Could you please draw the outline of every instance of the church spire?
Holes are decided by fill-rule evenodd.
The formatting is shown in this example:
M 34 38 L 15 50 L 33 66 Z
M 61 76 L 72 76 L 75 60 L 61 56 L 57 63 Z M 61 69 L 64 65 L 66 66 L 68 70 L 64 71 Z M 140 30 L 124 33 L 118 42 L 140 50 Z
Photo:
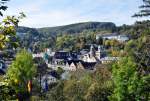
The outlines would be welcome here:
M 93 45 L 91 45 L 90 50 L 90 55 L 92 58 L 95 54 L 95 50 Z
M 101 46 L 99 44 L 98 48 L 98 52 L 101 52 Z

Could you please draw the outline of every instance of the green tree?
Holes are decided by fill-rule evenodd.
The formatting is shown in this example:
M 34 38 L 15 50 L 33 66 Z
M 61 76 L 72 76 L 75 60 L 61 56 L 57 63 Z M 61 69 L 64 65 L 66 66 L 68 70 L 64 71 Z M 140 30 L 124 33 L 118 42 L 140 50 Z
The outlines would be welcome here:
M 133 17 L 137 17 L 150 16 L 150 0 L 142 0 L 144 4 L 140 6 L 139 5 L 140 10 L 139 13 L 134 14 Z
M 10 85 L 14 88 L 17 93 L 21 92 L 25 93 L 23 92 L 27 92 L 28 89 L 27 86 L 29 80 L 32 80 L 36 72 L 36 68 L 35 67 L 32 59 L 32 55 L 27 52 L 26 50 L 23 50 L 17 54 L 16 59 L 11 65 L 8 69 L 6 76 L 9 84 Z
M 58 36 L 56 42 L 56 49 L 59 50 L 63 50 L 61 49 L 65 50 L 69 50 L 69 51 L 73 49 L 75 42 L 75 38 L 74 37 L 76 36 L 72 35 L 61 35 L 63 36 Z
M 57 85 L 48 92 L 47 95 L 49 101 L 65 101 L 65 97 L 63 92 L 64 84 L 61 80 Z
M 150 52 L 150 47 L 149 49 L 150 41 L 150 36 L 145 33 L 145 34 L 138 39 L 137 40 L 133 40 L 129 41 L 125 47 L 125 51 L 129 54 L 127 55 L 135 59 L 134 60 L 134 61 L 137 65 L 138 70 L 142 75 L 146 75 L 150 73 L 150 67 L 149 69 L 150 65 L 150 54 L 149 56 Z
M 124 58 L 120 61 L 119 62 L 114 64 L 113 67 L 113 73 L 112 75 L 114 83 L 115 88 L 114 89 L 113 93 L 110 98 L 110 100 L 115 101 L 142 101 L 140 100 L 148 101 L 150 95 L 146 89 L 148 89 L 149 88 L 148 81 L 147 81 L 150 76 L 150 75 L 146 76 L 139 75 L 138 71 L 137 70 L 137 65 L 133 60 L 131 57 L 127 57 L 125 58 Z
M 102 37 L 99 37 L 96 41 L 98 42 L 95 42 L 99 45 L 103 45 L 104 43 L 104 41 Z
M 18 26 L 19 20 L 25 17 L 26 16 L 22 13 L 19 14 L 21 15 L 17 17 L 15 16 L 8 16 L 4 19 L 3 20 L 0 24 L 0 49 L 2 49 L 9 45 L 10 45 L 16 48 L 18 46 L 18 42 L 17 42 L 12 39 L 16 38 L 16 27 Z
M 2 101 L 6 101 L 11 100 L 16 98 L 16 93 L 14 89 L 11 89 L 13 88 L 7 85 L 1 85 L 0 88 L 1 89 L 0 92 L 0 100 Z
M 3 11 L 7 10 L 8 7 L 4 4 L 8 2 L 6 1 L 10 1 L 8 0 L 0 0 L 0 15 L 3 16 L 2 10 Z
M 56 73 L 57 71 L 58 77 L 58 79 L 61 79 L 61 75 L 65 72 L 61 67 L 58 67 Z
M 111 71 L 109 70 L 107 65 L 102 65 L 100 64 L 96 66 L 97 70 L 92 74 L 92 81 L 86 92 L 85 96 L 84 97 L 86 101 L 108 101 L 108 96 L 110 96 L 112 92 L 113 88 L 113 85 L 111 77 Z
M 105 93 L 104 89 L 101 89 L 100 85 L 98 83 L 94 83 L 94 81 L 89 88 L 88 87 L 87 93 L 84 98 L 85 98 L 85 101 L 108 101 L 106 91 Z
M 66 82 L 65 81 L 64 94 L 65 96 L 68 101 L 84 101 L 84 98 L 83 98 L 86 91 L 86 85 L 83 84 L 83 82 L 75 80 L 75 79 L 71 80 L 70 80 Z

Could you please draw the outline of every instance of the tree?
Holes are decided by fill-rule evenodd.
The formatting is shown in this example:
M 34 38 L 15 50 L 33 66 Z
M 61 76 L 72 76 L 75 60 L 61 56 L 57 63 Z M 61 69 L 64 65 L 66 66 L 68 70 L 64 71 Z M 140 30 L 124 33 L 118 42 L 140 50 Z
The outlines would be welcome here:
M 56 73 L 57 71 L 58 77 L 58 79 L 61 79 L 61 75 L 65 72 L 61 67 L 58 67 Z
M 51 91 L 47 93 L 48 100 L 51 101 L 65 101 L 65 97 L 63 92 L 64 84 L 61 80 L 57 85 L 57 86 L 54 87 Z
M 19 44 L 15 41 L 12 40 L 16 40 L 16 35 L 15 37 L 16 33 L 16 30 L 15 30 L 18 25 L 20 19 L 24 18 L 25 16 L 26 15 L 22 13 L 21 12 L 19 17 L 13 16 L 8 16 L 4 19 L 3 20 L 0 24 L 0 49 L 4 48 L 6 45 L 10 44 L 14 47 L 17 47 L 18 45 Z M 7 10 L 8 7 L 5 5 L 9 0 L 0 0 L 0 16 L 3 16 L 2 10 L 3 11 Z
M 13 43 L 9 40 L 12 39 L 12 37 L 15 37 L 16 32 L 15 28 L 18 26 L 19 20 L 23 18 L 24 17 L 26 16 L 22 13 L 19 13 L 22 15 L 18 17 L 12 16 L 7 16 L 0 24 L 0 49 L 4 48 L 6 44 L 6 43 L 11 42 L 12 45 L 16 46 L 16 43 Z M 0 16 L 3 16 L 3 13 L 2 12 L 6 10 L 7 10 L 8 7 L 5 5 L 9 0 L 0 0 Z
M 87 93 L 84 98 L 85 98 L 85 101 L 108 101 L 107 95 L 108 97 L 107 91 L 108 90 L 104 88 L 102 89 L 98 83 L 94 83 L 94 81 L 92 85 L 91 83 L 91 85 L 88 89 Z
M 28 89 L 27 85 L 29 80 L 32 80 L 36 72 L 36 69 L 33 63 L 32 57 L 33 56 L 26 51 L 27 50 L 22 50 L 21 52 L 17 54 L 16 59 L 11 65 L 8 69 L 6 76 L 7 78 L 8 84 L 15 89 L 16 92 L 18 93 L 22 92 L 25 93 L 29 90 Z
M 65 96 L 68 101 L 84 101 L 84 98 L 83 98 L 86 91 L 86 87 L 88 86 L 84 85 L 85 84 L 81 81 L 77 81 L 79 80 L 71 79 L 73 80 L 68 80 L 70 81 L 65 82 L 64 93 Z
M 7 9 L 7 5 L 6 7 L 5 3 L 10 0 L 0 0 L 0 16 L 3 16 L 2 11 L 8 10 Z
M 11 99 L 11 100 L 16 98 L 16 93 L 14 89 L 11 89 L 13 88 L 7 85 L 1 85 L 0 88 L 1 89 L 0 92 L 0 100 L 3 101 L 3 100 L 7 101 Z
M 17 17 L 15 16 L 8 16 L 4 19 L 3 20 L 0 24 L 0 49 L 2 49 L 9 45 L 10 45 L 16 48 L 18 45 L 18 41 L 17 43 L 14 39 L 16 38 L 16 27 L 18 26 L 19 20 L 25 17 L 26 16 L 22 13 L 19 14 L 21 15 Z
M 129 54 L 127 55 L 133 58 L 134 58 L 134 62 L 137 64 L 138 72 L 142 74 L 142 75 L 146 75 L 150 73 L 150 46 L 149 48 L 150 44 L 150 37 L 149 35 L 145 35 L 146 34 L 146 32 L 143 37 L 142 35 L 139 39 L 135 40 L 133 40 L 129 41 L 125 47 L 125 51 Z
M 96 41 L 98 42 L 95 42 L 99 45 L 103 45 L 104 43 L 104 41 L 102 37 L 99 37 Z
M 99 64 L 96 66 L 96 71 L 91 75 L 93 75 L 92 78 L 93 76 L 92 80 L 93 78 L 92 82 L 93 81 L 89 87 L 88 88 L 86 95 L 84 97 L 86 101 L 108 101 L 108 95 L 109 97 L 112 93 L 113 87 L 111 76 L 111 71 L 109 70 L 107 65 L 103 65 Z
M 133 15 L 133 17 L 137 17 L 150 16 L 150 0 L 143 0 L 143 2 L 144 4 L 140 6 L 139 5 L 140 11 L 139 12 Z
M 124 58 L 120 61 L 119 62 L 114 64 L 113 66 L 113 70 L 112 75 L 114 83 L 114 89 L 113 93 L 110 98 L 110 100 L 115 101 L 142 101 L 140 100 L 144 101 L 148 101 L 150 96 L 148 92 L 149 87 L 148 83 L 149 83 L 148 79 L 150 78 L 150 75 L 146 76 L 139 75 L 138 71 L 137 70 L 137 65 L 133 60 L 131 57 L 126 57 Z

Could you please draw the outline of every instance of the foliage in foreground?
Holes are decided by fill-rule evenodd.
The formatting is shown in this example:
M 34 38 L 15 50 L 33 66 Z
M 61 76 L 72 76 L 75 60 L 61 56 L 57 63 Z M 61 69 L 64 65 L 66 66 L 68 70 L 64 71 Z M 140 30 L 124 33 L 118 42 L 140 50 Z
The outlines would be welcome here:
M 21 52 L 17 54 L 16 59 L 8 69 L 6 76 L 9 87 L 10 86 L 14 89 L 16 93 L 27 93 L 28 89 L 27 85 L 29 80 L 32 80 L 36 72 L 36 69 L 33 63 L 32 56 L 33 55 L 29 54 L 26 50 L 22 50 Z
M 127 57 L 125 58 L 124 58 L 120 61 L 118 61 L 120 62 L 113 65 L 113 70 L 112 74 L 114 83 L 114 88 L 115 86 L 113 93 L 110 98 L 110 100 L 115 101 L 126 101 L 124 100 L 133 101 L 142 101 L 140 100 L 148 101 L 149 98 L 148 97 L 150 96 L 148 92 L 150 91 L 147 91 L 149 87 L 149 83 L 148 79 L 150 79 L 150 75 L 146 76 L 143 76 L 138 73 L 137 69 L 137 65 L 133 60 L 131 57 Z
M 8 48 L 13 47 L 15 48 L 19 45 L 17 41 L 18 41 L 16 35 L 16 27 L 17 27 L 20 20 L 21 19 L 25 17 L 26 16 L 22 13 L 19 14 L 21 15 L 17 17 L 15 16 L 8 16 L 4 19 L 3 19 L 1 23 L 0 21 L 0 50 L 7 47 Z
M 93 73 L 91 73 L 84 71 L 81 70 L 76 72 L 77 73 L 73 73 L 70 80 L 64 81 L 60 81 L 60 82 L 57 86 L 53 88 L 48 92 L 47 91 L 47 96 L 49 100 L 54 101 L 105 101 L 103 100 L 108 101 L 107 95 L 108 97 L 111 94 L 112 90 L 112 84 L 111 75 L 110 71 L 106 68 L 101 67 L 96 71 Z M 79 73 L 80 77 L 78 75 Z

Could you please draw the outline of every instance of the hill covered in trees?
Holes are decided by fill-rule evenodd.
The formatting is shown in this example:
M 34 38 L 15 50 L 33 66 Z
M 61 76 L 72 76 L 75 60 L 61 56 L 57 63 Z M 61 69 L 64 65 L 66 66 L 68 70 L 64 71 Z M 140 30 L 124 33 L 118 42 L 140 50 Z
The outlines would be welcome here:
M 99 30 L 104 30 L 115 31 L 116 29 L 116 25 L 114 23 L 110 22 L 85 22 L 83 23 L 79 23 L 67 25 L 54 27 L 48 27 L 40 28 L 36 28 L 22 27 L 22 26 L 17 29 L 17 32 L 24 33 L 29 33 L 36 34 L 34 33 L 39 34 L 37 33 L 44 34 L 51 34 L 49 35 L 62 34 L 66 33 L 69 34 L 80 33 L 84 31 L 85 30 L 94 30 L 92 31 Z
M 145 27 L 149 25 L 150 23 L 150 21 L 145 21 L 141 22 L 136 22 L 135 24 L 131 25 L 127 25 L 117 26 L 113 23 L 109 22 L 92 22 L 78 23 L 69 25 L 53 27 L 39 28 L 31 28 L 19 26 L 17 30 L 18 34 L 17 34 L 20 38 L 20 43 L 21 47 L 31 48 L 32 49 L 37 51 L 41 51 L 46 48 L 51 48 L 55 50 L 67 49 L 68 50 L 76 50 L 81 49 L 87 44 L 96 44 L 97 42 L 95 36 L 96 38 L 96 34 L 100 34 L 111 33 L 115 32 L 121 34 L 127 34 L 132 39 L 136 39 L 140 37 L 140 33 L 142 33 L 141 31 L 145 29 Z
M 136 22 L 135 24 L 131 25 L 127 25 L 117 26 L 113 23 L 109 22 L 92 22 L 78 23 L 69 25 L 53 27 L 37 28 L 32 28 L 20 26 L 17 30 L 18 34 L 17 34 L 20 38 L 21 39 L 20 42 L 21 47 L 23 47 L 30 48 L 34 50 L 41 51 L 46 48 L 51 48 L 55 50 L 65 49 L 74 50 L 74 49 L 77 50 L 83 48 L 85 44 L 93 44 L 97 43 L 96 38 L 96 34 L 106 34 L 115 32 L 116 33 L 122 34 L 126 34 L 131 37 L 135 39 L 136 39 L 141 35 L 137 34 L 140 33 L 140 30 L 143 30 L 144 26 L 146 26 L 150 21 L 146 21 L 144 22 Z M 139 27 L 140 25 L 140 29 Z
M 48 34 L 52 33 L 50 34 L 65 33 L 71 34 L 76 33 L 80 33 L 84 31 L 85 30 L 108 30 L 112 31 L 116 30 L 116 25 L 114 23 L 108 22 L 87 22 L 83 23 L 79 23 L 67 25 L 65 26 L 51 27 L 41 28 L 37 30 L 41 33 L 50 33 Z
M 96 33 L 98 33 L 102 31 L 107 32 L 115 32 L 117 29 L 116 25 L 114 23 L 110 22 L 86 22 L 82 23 L 79 23 L 62 26 L 52 27 L 37 28 L 33 28 L 25 27 L 21 26 L 17 28 L 17 35 L 20 37 L 21 41 L 20 43 L 22 47 L 33 48 L 37 47 L 40 48 L 35 50 L 41 50 L 48 47 L 60 49 L 56 46 L 57 42 L 57 38 L 61 36 L 64 37 L 61 35 L 69 35 L 70 38 L 71 36 L 70 40 L 75 40 L 70 42 L 73 43 L 77 41 L 76 38 L 78 36 L 86 37 L 87 36 L 92 35 Z M 67 36 L 66 37 L 63 38 L 67 38 Z M 93 35 L 93 38 L 95 39 Z M 82 38 L 77 38 L 80 39 Z M 60 46 L 59 44 L 58 46 Z

